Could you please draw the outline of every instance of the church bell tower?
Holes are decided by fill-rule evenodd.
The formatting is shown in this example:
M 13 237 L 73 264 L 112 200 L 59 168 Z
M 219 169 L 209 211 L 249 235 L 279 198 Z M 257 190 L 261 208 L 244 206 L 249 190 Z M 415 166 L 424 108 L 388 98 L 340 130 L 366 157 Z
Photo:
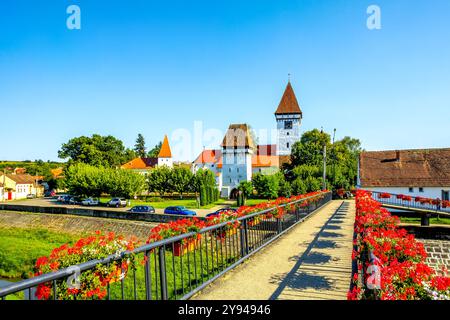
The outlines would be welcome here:
M 302 117 L 302 113 L 290 82 L 289 80 L 279 105 L 275 113 L 275 117 L 277 122 L 277 136 L 278 144 L 277 148 L 279 156 L 286 156 L 291 154 L 292 147 L 294 143 L 300 140 L 300 129 Z

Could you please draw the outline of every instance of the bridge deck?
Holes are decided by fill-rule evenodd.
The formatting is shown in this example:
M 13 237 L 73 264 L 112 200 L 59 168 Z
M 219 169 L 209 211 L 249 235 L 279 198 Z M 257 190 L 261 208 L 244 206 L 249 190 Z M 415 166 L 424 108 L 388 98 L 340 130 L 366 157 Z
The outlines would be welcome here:
M 342 300 L 346 298 L 351 279 L 352 265 L 351 255 L 352 251 L 353 229 L 355 214 L 355 206 L 353 201 L 334 200 L 328 204 L 303 223 L 295 227 L 285 235 L 238 267 L 219 279 L 191 299 L 202 300 L 239 299 L 261 300 L 276 299 L 286 299 L 290 300 L 299 299 L 322 299 L 326 300 L 335 299 Z

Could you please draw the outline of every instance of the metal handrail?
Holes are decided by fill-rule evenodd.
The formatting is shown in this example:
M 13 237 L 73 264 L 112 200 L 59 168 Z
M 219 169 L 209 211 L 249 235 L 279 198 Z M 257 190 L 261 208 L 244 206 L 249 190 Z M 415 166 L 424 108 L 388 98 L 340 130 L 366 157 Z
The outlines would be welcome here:
M 433 204 L 429 204 L 425 205 L 421 204 L 416 204 L 414 199 L 419 196 L 410 196 L 411 200 L 406 201 L 401 199 L 397 199 L 397 196 L 399 196 L 402 194 L 394 194 L 389 192 L 385 192 L 366 190 L 372 193 L 372 198 L 382 204 L 392 205 L 396 205 L 407 208 L 414 209 L 432 210 L 439 214 L 443 213 L 444 214 L 450 214 L 450 207 L 446 208 L 441 207 L 438 211 L 437 205 Z M 375 195 L 379 195 L 385 193 L 389 193 L 390 198 L 383 198 L 375 197 Z M 436 200 L 431 198 L 423 197 L 427 199 Z
M 102 259 L 91 260 L 80 264 L 75 265 L 53 272 L 41 275 L 15 283 L 3 288 L 0 288 L 0 298 L 4 298 L 5 296 L 38 286 L 39 285 L 71 276 L 78 272 L 86 271 L 95 267 L 99 264 L 104 265 L 116 261 L 122 260 L 126 257 L 132 254 L 145 253 L 145 254 L 157 248 L 163 247 L 193 236 L 220 229 L 231 223 L 238 221 L 247 221 L 254 217 L 266 214 L 273 211 L 279 207 L 285 207 L 312 199 L 320 198 L 320 200 L 327 197 L 331 200 L 331 192 L 323 192 L 323 193 L 299 199 L 295 201 L 287 203 L 257 212 L 253 213 L 228 221 L 211 226 L 206 227 L 196 232 L 191 232 L 143 245 L 130 251 L 127 250 L 118 254 L 112 254 Z M 241 260 L 244 260 L 249 254 L 242 256 Z M 297 223 L 302 221 L 304 219 L 296 221 Z

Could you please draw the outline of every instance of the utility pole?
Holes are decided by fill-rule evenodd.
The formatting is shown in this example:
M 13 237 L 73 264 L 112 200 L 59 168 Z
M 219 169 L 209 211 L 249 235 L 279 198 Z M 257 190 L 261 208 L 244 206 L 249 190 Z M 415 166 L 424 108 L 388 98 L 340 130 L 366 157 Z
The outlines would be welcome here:
M 335 173 L 335 167 L 336 157 L 335 144 L 334 146 L 335 140 L 336 128 L 334 128 L 333 136 L 332 149 L 333 147 L 332 153 L 333 159 L 332 157 L 333 165 L 333 184 L 335 187 L 336 182 Z
M 324 144 L 323 155 L 323 190 L 326 190 L 327 186 L 326 188 L 326 144 Z

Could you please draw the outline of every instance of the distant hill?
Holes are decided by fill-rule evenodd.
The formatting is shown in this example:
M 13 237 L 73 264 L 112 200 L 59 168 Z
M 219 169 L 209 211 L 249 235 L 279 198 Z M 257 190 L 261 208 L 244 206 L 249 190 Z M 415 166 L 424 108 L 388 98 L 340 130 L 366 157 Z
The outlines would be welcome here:
M 50 170 L 63 167 L 66 164 L 63 162 L 58 162 L 48 161 L 46 162 L 41 160 L 31 161 L 18 161 L 4 160 L 0 160 L 0 172 L 1 174 L 5 168 L 7 173 L 11 173 L 18 168 L 22 168 L 26 170 L 20 170 L 20 173 L 27 173 L 33 175 L 42 175 L 46 176 L 50 174 Z

